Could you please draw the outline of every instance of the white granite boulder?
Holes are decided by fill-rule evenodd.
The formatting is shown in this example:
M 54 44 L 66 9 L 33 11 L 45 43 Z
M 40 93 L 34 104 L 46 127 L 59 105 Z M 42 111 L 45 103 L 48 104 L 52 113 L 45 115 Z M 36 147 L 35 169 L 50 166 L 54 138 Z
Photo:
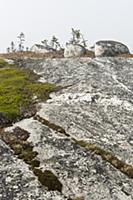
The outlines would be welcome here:
M 68 58 L 71 57 L 80 57 L 84 55 L 86 51 L 86 49 L 81 45 L 77 44 L 73 44 L 67 43 L 64 51 L 64 57 Z
M 31 51 L 37 53 L 52 53 L 56 51 L 56 50 L 47 45 L 47 46 L 42 45 L 38 44 L 36 44 L 32 46 L 30 50 Z
M 104 41 L 100 41 L 96 42 L 94 46 L 93 47 L 94 52 L 96 57 L 111 57 L 116 56 L 122 54 L 128 54 L 130 53 L 129 50 L 127 46 L 121 43 L 116 41 L 106 40 Z

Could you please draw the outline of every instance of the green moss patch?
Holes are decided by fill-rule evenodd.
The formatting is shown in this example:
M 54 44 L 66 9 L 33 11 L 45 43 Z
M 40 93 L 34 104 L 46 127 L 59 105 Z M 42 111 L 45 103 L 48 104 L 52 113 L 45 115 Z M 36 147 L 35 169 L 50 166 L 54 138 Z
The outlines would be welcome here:
M 49 93 L 55 90 L 56 89 L 54 85 L 46 83 L 45 84 L 36 82 L 36 80 L 33 81 L 34 73 L 31 72 L 29 73 L 26 71 L 21 70 L 14 67 L 3 67 L 5 68 L 0 68 L 0 127 L 4 126 L 4 125 L 15 121 L 23 117 L 30 116 L 34 114 L 36 101 L 44 101 L 49 97 Z
M 8 65 L 6 61 L 5 60 L 0 58 L 0 68 L 2 68 Z

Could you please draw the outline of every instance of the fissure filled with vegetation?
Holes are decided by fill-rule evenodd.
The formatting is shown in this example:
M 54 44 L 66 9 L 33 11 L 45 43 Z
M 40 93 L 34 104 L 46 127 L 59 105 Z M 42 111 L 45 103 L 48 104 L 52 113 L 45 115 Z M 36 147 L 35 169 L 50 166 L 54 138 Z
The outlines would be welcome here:
M 112 153 L 101 148 L 95 144 L 91 143 L 89 143 L 83 140 L 79 140 L 73 137 L 68 133 L 61 127 L 60 126 L 50 122 L 49 121 L 45 119 L 40 117 L 39 115 L 35 115 L 34 119 L 38 120 L 38 121 L 47 126 L 51 129 L 60 133 L 68 137 L 69 137 L 70 140 L 81 147 L 87 150 L 88 151 L 90 151 L 97 155 L 101 156 L 102 159 L 109 163 L 114 167 L 126 175 L 130 178 L 133 179 L 133 166 L 125 163 L 125 162 L 120 160 L 114 155 Z
M 24 117 L 30 116 L 36 113 L 35 103 L 39 101 L 44 101 L 49 98 L 49 93 L 57 90 L 61 87 L 57 87 L 51 84 L 45 83 L 45 84 L 37 82 L 38 78 L 33 72 L 20 69 L 14 66 L 8 65 L 4 60 L 0 60 L 0 127 L 4 127 Z M 33 145 L 29 142 L 27 140 L 29 136 L 28 132 L 16 126 L 11 135 L 9 132 L 4 132 L 4 128 L 0 130 L 0 138 L 13 150 L 15 155 L 29 165 L 32 170 L 37 177 L 41 184 L 45 186 L 49 190 L 56 190 L 60 192 L 62 191 L 62 184 L 58 179 L 51 171 L 47 170 L 43 171 L 37 167 L 41 166 L 40 165 L 40 161 L 36 157 L 38 153 L 33 150 Z
M 0 139 L 2 139 L 6 144 L 10 146 L 10 147 L 14 152 L 14 154 L 18 156 L 18 158 L 23 160 L 24 162 L 28 164 L 30 168 L 33 172 L 38 178 L 39 182 L 44 186 L 50 191 L 52 190 L 53 191 L 58 190 L 56 191 L 62 192 L 62 184 L 59 180 L 58 178 L 52 171 L 48 170 L 43 171 L 39 168 L 40 164 L 40 161 L 36 158 L 38 154 L 38 152 L 34 151 L 32 143 L 28 142 L 28 140 L 30 133 L 18 127 L 17 127 L 11 132 L 13 133 L 7 132 L 6 132 L 3 130 L 0 131 Z

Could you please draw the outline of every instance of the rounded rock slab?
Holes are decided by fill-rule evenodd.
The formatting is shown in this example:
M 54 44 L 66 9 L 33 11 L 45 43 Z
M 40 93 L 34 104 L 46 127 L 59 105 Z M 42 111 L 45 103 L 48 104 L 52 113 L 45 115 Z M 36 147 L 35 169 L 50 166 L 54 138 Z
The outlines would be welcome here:
M 104 41 L 100 41 L 96 42 L 93 48 L 96 57 L 112 57 L 117 56 L 121 54 L 128 54 L 130 53 L 128 47 L 125 45 L 121 43 L 116 41 L 106 40 Z

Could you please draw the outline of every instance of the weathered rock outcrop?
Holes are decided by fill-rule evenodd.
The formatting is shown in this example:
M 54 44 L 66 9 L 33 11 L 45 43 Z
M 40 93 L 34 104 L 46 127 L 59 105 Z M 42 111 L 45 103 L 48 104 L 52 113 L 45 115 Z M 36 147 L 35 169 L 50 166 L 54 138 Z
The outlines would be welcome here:
M 33 61 L 28 61 L 24 68 L 30 68 L 40 75 L 40 81 L 54 83 L 63 87 L 60 91 L 52 93 L 48 102 L 39 103 L 37 107 L 38 111 L 34 117 L 22 120 L 11 127 L 6 128 L 5 131 L 11 134 L 16 126 L 30 134 L 27 142 L 33 145 L 33 150 L 39 154 L 35 157 L 41 162 L 39 168 L 43 171 L 48 170 L 52 171 L 56 176 L 63 186 L 61 192 L 51 191 L 47 191 L 46 187 L 42 188 L 39 183 L 36 176 L 32 173 L 32 169 L 28 169 L 27 164 L 14 156 L 12 151 L 0 140 L 0 146 L 1 152 L 0 156 L 2 163 L 0 167 L 1 181 L 0 190 L 1 198 L 5 200 L 9 190 L 12 196 L 10 194 L 10 200 L 25 199 L 58 200 L 80 198 L 78 199 L 91 200 L 133 200 L 133 125 L 132 121 L 133 111 L 133 60 L 121 58 L 97 58 L 93 59 L 86 58 L 78 59 L 60 59 Z M 20 187 L 16 188 L 18 183 Z
M 76 44 L 68 44 L 70 43 L 66 44 L 66 46 L 64 52 L 64 56 L 65 58 L 74 57 L 80 57 L 84 55 L 86 51 L 84 47 L 82 45 Z
M 52 53 L 56 52 L 56 50 L 47 45 L 46 46 L 44 45 L 36 44 L 32 46 L 30 50 L 31 51 L 37 53 Z
M 130 53 L 128 47 L 125 45 L 119 42 L 113 41 L 108 41 L 104 40 L 106 41 L 100 41 L 96 42 L 93 48 L 96 57 L 110 57 L 117 56 L 121 54 L 128 54 Z

